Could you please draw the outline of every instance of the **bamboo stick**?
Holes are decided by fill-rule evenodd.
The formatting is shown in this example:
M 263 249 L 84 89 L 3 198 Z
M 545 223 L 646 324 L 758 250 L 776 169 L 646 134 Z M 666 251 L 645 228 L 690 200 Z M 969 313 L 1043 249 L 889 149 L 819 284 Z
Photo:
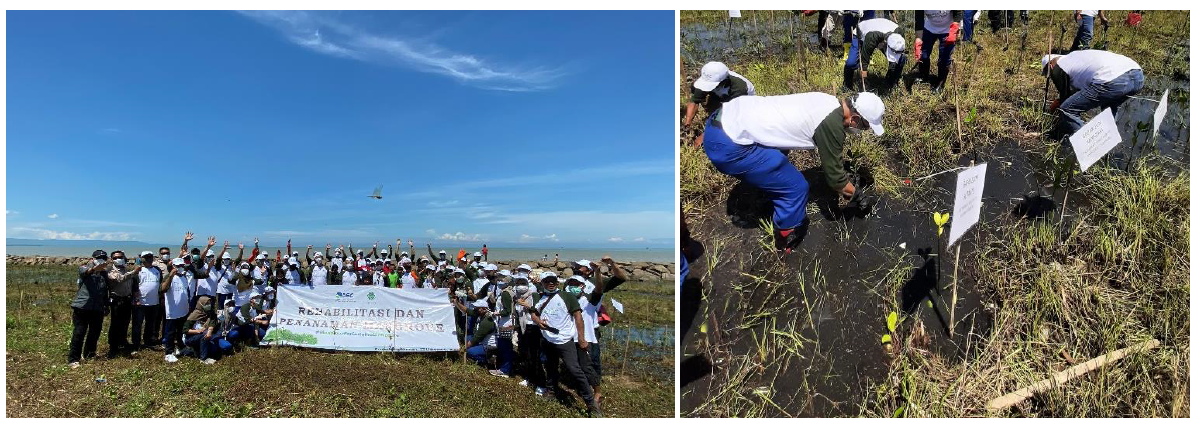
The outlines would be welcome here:
M 1015 405 L 1033 396 L 1034 394 L 1047 391 L 1072 379 L 1115 362 L 1132 353 L 1146 351 L 1160 346 L 1160 340 L 1152 339 L 1141 344 L 1113 351 L 1054 374 L 1051 378 L 1036 383 L 992 400 L 988 402 L 987 409 L 991 411 L 1006 409 Z

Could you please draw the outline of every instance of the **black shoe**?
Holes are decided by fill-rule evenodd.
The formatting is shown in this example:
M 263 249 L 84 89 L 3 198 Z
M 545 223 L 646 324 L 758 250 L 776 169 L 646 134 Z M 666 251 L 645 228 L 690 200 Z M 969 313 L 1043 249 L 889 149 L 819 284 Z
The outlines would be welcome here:
M 855 91 L 854 83 L 855 79 L 856 70 L 851 67 L 844 67 L 843 74 L 843 84 L 844 88 L 851 91 Z

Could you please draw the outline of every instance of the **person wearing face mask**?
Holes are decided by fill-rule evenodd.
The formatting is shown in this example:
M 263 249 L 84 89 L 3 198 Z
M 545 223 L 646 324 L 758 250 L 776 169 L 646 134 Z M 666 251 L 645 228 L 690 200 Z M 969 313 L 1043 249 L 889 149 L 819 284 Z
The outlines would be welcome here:
M 431 264 L 427 264 L 421 271 L 418 278 L 418 287 L 423 288 L 437 288 L 437 282 L 438 268 Z
M 212 304 L 215 297 L 215 285 L 211 287 L 207 285 L 210 269 L 209 262 L 205 260 L 205 256 L 215 260 L 215 255 L 210 250 L 215 244 L 215 237 L 209 236 L 205 250 L 197 248 L 192 248 L 189 257 L 185 259 L 185 263 L 190 284 L 191 298 L 189 311 L 199 304 Z M 183 244 L 183 250 L 187 251 L 187 246 L 192 234 L 189 232 Z
M 170 268 L 171 256 L 171 252 L 170 248 L 166 247 L 160 247 L 158 251 L 158 255 L 150 265 L 156 267 L 165 274 Z
M 111 257 L 113 265 L 107 272 L 107 284 L 109 292 L 110 324 L 108 334 L 108 358 L 114 358 L 124 349 L 136 351 L 136 347 L 130 343 L 128 334 L 133 308 L 133 289 L 138 278 L 141 267 L 129 268 L 124 251 L 117 250 L 112 252 Z
M 143 251 L 140 256 L 142 265 L 137 275 L 137 284 L 133 289 L 133 298 L 132 328 L 131 337 L 133 350 L 149 349 L 160 340 L 160 329 L 164 313 L 160 303 L 161 297 L 159 290 L 165 271 L 158 268 L 155 264 L 156 259 L 153 253 L 149 251 Z
M 841 100 L 830 94 L 813 92 L 779 96 L 743 96 L 726 103 L 706 124 L 703 149 L 718 171 L 737 178 L 766 192 L 772 200 L 776 248 L 789 253 L 800 238 L 793 230 L 804 223 L 809 186 L 803 175 L 794 167 L 782 150 L 801 149 L 817 149 L 827 184 L 844 198 L 852 198 L 856 189 L 845 172 L 842 157 L 846 133 L 870 128 L 877 136 L 884 134 L 883 120 L 885 109 L 883 102 L 877 95 L 865 92 Z
M 547 270 L 539 277 L 544 290 L 535 298 L 531 312 L 533 320 L 540 327 L 543 339 L 542 350 L 548 360 L 545 365 L 548 388 L 556 391 L 559 378 L 559 363 L 562 362 L 566 370 L 571 377 L 577 394 L 582 397 L 591 415 L 600 416 L 600 409 L 593 397 L 592 390 L 578 356 L 579 350 L 588 351 L 588 340 L 576 340 L 576 336 L 584 334 L 584 322 L 581 316 L 581 309 L 576 297 L 560 291 L 557 275 Z
M 226 300 L 232 300 L 234 295 L 238 290 L 233 278 L 236 269 L 235 265 L 241 265 L 244 252 L 244 244 L 238 243 L 239 253 L 237 259 L 232 259 L 228 252 L 223 250 L 221 257 L 221 261 L 217 276 L 217 299 L 216 306 L 225 306 Z
M 591 374 L 590 379 L 596 379 L 593 384 L 594 398 L 599 406 L 604 402 L 599 387 L 602 381 L 601 348 L 599 343 L 600 333 L 599 315 L 601 311 L 603 294 L 616 288 L 627 280 L 624 270 L 619 267 L 613 259 L 606 255 L 601 259 L 601 263 L 605 264 L 613 276 L 602 281 L 601 268 L 587 260 L 582 260 L 574 263 L 573 267 L 582 280 L 583 285 L 577 288 L 579 292 L 579 300 L 582 310 L 582 317 L 586 323 L 585 336 L 589 343 L 589 350 L 586 355 L 591 367 Z M 594 281 L 601 284 L 595 286 Z M 586 363 L 582 358 L 581 363 Z
M 288 258 L 286 262 L 286 284 L 296 286 L 309 284 L 306 280 L 304 275 L 301 270 L 299 260 L 294 256 Z
M 249 263 L 245 262 L 241 262 L 233 274 L 232 281 L 235 286 L 235 292 L 233 295 L 234 305 L 238 307 L 247 306 L 253 297 L 260 294 L 260 290 L 265 287 L 260 279 L 255 278 L 254 271 Z
M 341 284 L 344 285 L 354 286 L 359 284 L 358 275 L 354 270 L 353 266 L 347 265 L 345 269 L 343 269 L 341 275 Z
M 399 280 L 399 288 L 416 288 L 418 281 L 417 276 L 412 269 L 412 261 L 407 257 L 402 257 L 400 261 Z
M 514 327 L 518 333 L 518 348 L 520 352 L 518 358 L 524 379 L 520 384 L 524 386 L 533 387 L 537 396 L 543 396 L 545 392 L 541 359 L 541 331 L 539 325 L 532 320 L 533 299 L 537 292 L 529 282 L 529 277 L 527 273 L 520 272 L 523 267 L 519 267 L 513 281 L 513 300 L 515 315 Z M 528 265 L 522 265 L 528 269 Z
M 440 263 L 448 261 L 447 254 L 445 250 L 440 250 L 436 256 L 432 249 L 432 245 L 427 244 L 427 250 L 431 258 L 438 259 Z
M 108 294 L 107 271 L 112 264 L 108 259 L 107 253 L 102 250 L 94 250 L 91 261 L 79 267 L 79 275 L 77 292 L 71 304 L 73 328 L 68 357 L 68 362 L 71 368 L 78 368 L 83 357 L 91 358 L 95 357 L 97 345 L 108 303 Z
M 515 326 L 513 319 L 514 313 L 513 292 L 508 289 L 508 270 L 503 270 L 503 279 L 497 280 L 494 291 L 487 302 L 495 309 L 488 312 L 495 314 L 491 316 L 495 324 L 497 336 L 496 346 L 498 361 L 497 369 L 488 371 L 493 375 L 507 378 L 511 375 L 514 355 L 513 344 L 513 333 Z
M 252 276 L 255 281 L 256 291 L 260 294 L 262 294 L 268 285 L 273 282 L 273 274 L 270 262 L 265 253 L 260 253 L 255 258 L 256 264 L 252 272 Z
M 198 265 L 198 269 L 203 271 L 202 276 L 197 279 L 197 284 L 195 296 L 197 299 L 197 303 L 207 305 L 214 310 L 216 310 L 217 302 L 217 293 L 221 278 L 227 267 L 223 261 L 217 261 L 221 258 L 228 258 L 228 252 L 229 244 L 227 240 L 219 253 L 215 253 L 211 250 L 206 249 L 203 261 Z M 215 239 L 211 236 L 209 241 L 215 243 Z
M 576 334 L 573 338 L 575 345 L 577 361 L 587 381 L 587 385 L 591 388 L 594 401 L 599 407 L 600 401 L 596 392 L 600 384 L 599 372 L 593 366 L 590 355 L 591 348 L 597 343 L 594 324 L 584 310 L 587 303 L 587 298 L 585 294 L 586 279 L 579 275 L 571 275 L 564 284 L 562 292 L 565 296 L 574 297 L 581 309 L 580 320 L 583 324 L 581 332 Z
M 314 286 L 324 286 L 330 284 L 330 270 L 326 267 L 324 255 L 318 251 L 313 258 L 308 257 L 308 252 L 306 252 L 307 266 L 303 272 L 310 284 Z M 311 244 L 308 248 L 310 252 L 312 248 Z
M 215 317 L 217 325 L 214 335 L 215 342 L 221 356 L 225 356 L 232 355 L 235 351 L 235 346 L 242 337 L 238 335 L 237 330 L 241 323 L 238 318 L 237 313 L 237 309 L 234 305 L 233 300 L 228 300 L 215 312 Z
M 163 294 L 163 301 L 165 317 L 164 326 L 164 336 L 165 342 L 164 347 L 165 355 L 164 360 L 170 364 L 178 361 L 177 356 L 179 352 L 177 346 L 181 340 L 181 328 L 185 319 L 190 311 L 191 285 L 186 263 L 183 258 L 172 259 L 172 265 L 167 277 L 161 283 L 159 291 Z
M 452 278 L 448 286 L 449 297 L 453 300 L 460 304 L 465 304 L 468 299 L 468 290 L 466 290 L 469 285 L 464 270 L 460 268 L 455 268 L 452 273 Z M 457 334 L 460 344 L 464 343 L 467 329 L 466 324 L 466 316 L 461 312 L 457 310 L 454 313 Z
M 378 287 L 387 287 L 388 283 L 387 274 L 384 270 L 384 265 L 382 261 L 378 261 L 372 266 L 371 277 L 371 285 Z
M 480 318 L 479 325 L 476 331 L 464 343 L 465 352 L 467 357 L 483 367 L 487 364 L 487 355 L 489 348 L 494 348 L 498 345 L 497 328 L 492 318 L 492 314 L 484 300 L 477 300 L 467 305 L 456 299 L 451 299 L 457 309 L 470 317 Z

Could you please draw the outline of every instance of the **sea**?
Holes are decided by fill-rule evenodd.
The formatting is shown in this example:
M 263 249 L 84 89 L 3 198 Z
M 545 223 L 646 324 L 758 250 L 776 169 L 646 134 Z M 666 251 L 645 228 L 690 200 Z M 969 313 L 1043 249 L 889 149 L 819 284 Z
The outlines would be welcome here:
M 558 254 L 560 261 L 571 261 L 585 259 L 595 261 L 606 255 L 620 262 L 641 261 L 668 263 L 675 263 L 675 251 L 670 248 L 545 248 L 523 247 L 518 248 L 490 246 L 488 259 L 493 261 L 514 260 L 526 261 L 552 259 Z M 142 251 L 156 252 L 161 245 L 133 244 L 118 242 L 112 242 L 93 246 L 71 246 L 27 244 L 6 245 L 6 254 L 16 255 L 71 256 L 89 257 L 96 248 L 107 251 L 121 250 L 134 257 Z M 454 256 L 460 249 L 467 250 L 469 254 L 480 250 L 480 246 L 466 247 L 440 247 L 434 246 L 432 251 L 446 250 L 449 256 Z M 273 256 L 276 251 L 284 252 L 286 247 L 272 247 L 262 246 L 263 251 Z M 416 256 L 428 255 L 424 246 L 414 249 Z M 293 250 L 304 254 L 305 246 L 294 246 Z M 237 246 L 231 248 L 231 256 L 237 256 Z M 369 252 L 371 247 L 355 246 L 355 250 L 364 249 Z M 168 245 L 173 251 L 178 249 L 178 243 Z M 249 256 L 252 246 L 247 246 L 245 255 Z M 215 247 L 215 252 L 221 248 Z M 315 245 L 314 251 L 319 250 Z M 203 248 L 203 241 L 199 248 Z M 320 250 L 325 250 L 323 245 Z

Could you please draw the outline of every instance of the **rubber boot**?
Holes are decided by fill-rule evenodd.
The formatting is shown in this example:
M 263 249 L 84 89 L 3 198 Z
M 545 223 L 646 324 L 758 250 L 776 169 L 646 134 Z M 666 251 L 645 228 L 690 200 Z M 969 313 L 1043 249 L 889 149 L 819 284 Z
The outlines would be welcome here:
M 855 91 L 855 79 L 856 69 L 853 67 L 848 67 L 844 66 L 843 77 L 843 84 L 844 88 L 851 91 Z
M 924 81 L 928 80 L 930 67 L 930 61 L 928 57 L 926 60 L 919 60 L 918 67 L 917 80 L 921 80 Z
M 945 67 L 940 67 L 937 77 L 932 86 L 932 90 L 937 93 L 941 92 L 945 85 L 947 77 L 949 73 L 949 65 Z

